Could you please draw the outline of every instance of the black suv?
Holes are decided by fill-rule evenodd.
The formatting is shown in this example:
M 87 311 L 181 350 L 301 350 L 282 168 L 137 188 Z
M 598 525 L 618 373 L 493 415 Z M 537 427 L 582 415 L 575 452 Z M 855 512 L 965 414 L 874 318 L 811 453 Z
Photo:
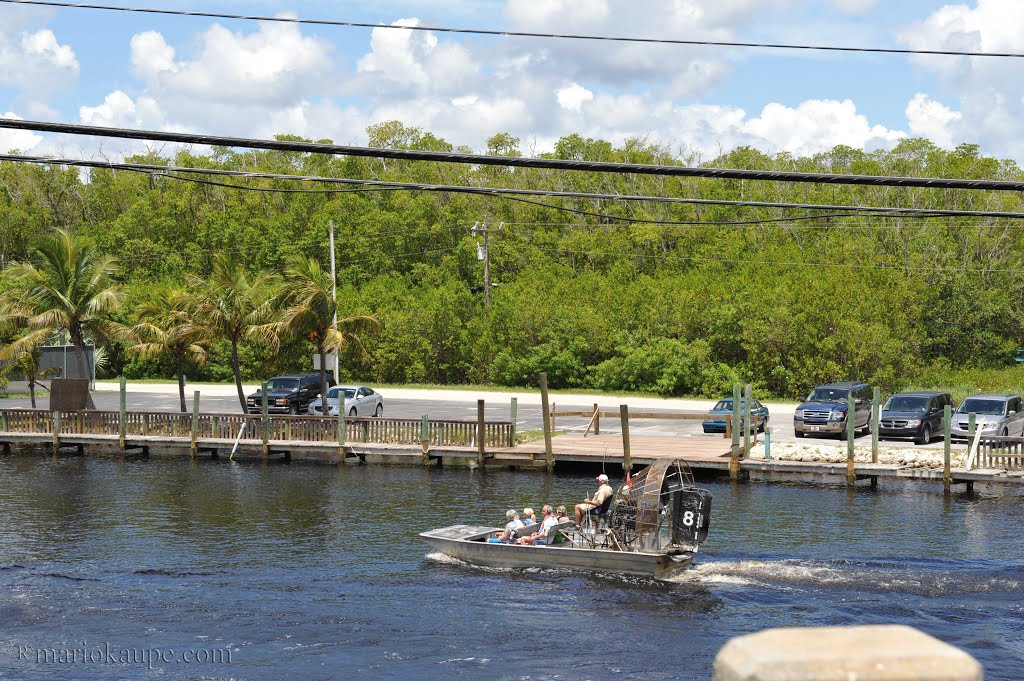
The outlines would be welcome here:
M 944 432 L 944 405 L 952 405 L 952 399 L 949 393 L 937 392 L 911 392 L 892 395 L 883 405 L 879 422 L 879 437 L 911 438 L 918 444 L 928 444 L 933 436 Z
M 268 380 L 267 387 L 268 413 L 285 414 L 305 414 L 309 404 L 319 396 L 321 387 L 320 374 L 315 374 L 277 376 Z M 247 409 L 250 414 L 262 414 L 262 389 L 247 397 Z M 328 375 L 327 380 L 329 387 L 335 385 L 333 378 Z
M 846 434 L 851 419 L 847 418 L 848 399 L 852 393 L 855 401 L 855 412 L 852 420 L 854 431 L 863 428 L 869 433 L 871 428 L 872 390 L 868 384 L 854 381 L 847 381 L 822 385 L 813 389 L 804 402 L 798 406 L 794 414 L 794 429 L 796 437 L 804 437 L 807 433 Z

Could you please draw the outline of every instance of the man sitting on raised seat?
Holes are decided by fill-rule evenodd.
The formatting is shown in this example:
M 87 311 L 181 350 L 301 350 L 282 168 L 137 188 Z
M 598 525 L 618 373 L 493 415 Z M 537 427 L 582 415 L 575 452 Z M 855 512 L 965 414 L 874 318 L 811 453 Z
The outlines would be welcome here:
M 603 473 L 596 478 L 600 485 L 598 490 L 593 499 L 588 498 L 575 506 L 575 519 L 578 526 L 582 523 L 584 513 L 596 513 L 603 505 L 614 493 L 613 489 L 609 484 L 609 479 L 607 475 Z

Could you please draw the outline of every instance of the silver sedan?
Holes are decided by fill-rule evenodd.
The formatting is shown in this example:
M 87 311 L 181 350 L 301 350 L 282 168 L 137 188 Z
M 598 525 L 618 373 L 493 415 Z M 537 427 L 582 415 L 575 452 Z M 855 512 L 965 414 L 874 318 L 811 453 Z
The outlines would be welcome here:
M 328 392 L 327 399 L 328 416 L 337 416 L 339 412 L 339 403 L 343 396 L 345 413 L 349 416 L 367 417 L 372 416 L 380 418 L 383 414 L 383 400 L 381 395 L 367 386 L 342 385 L 331 387 Z M 308 406 L 308 415 L 324 415 L 323 399 L 319 397 Z

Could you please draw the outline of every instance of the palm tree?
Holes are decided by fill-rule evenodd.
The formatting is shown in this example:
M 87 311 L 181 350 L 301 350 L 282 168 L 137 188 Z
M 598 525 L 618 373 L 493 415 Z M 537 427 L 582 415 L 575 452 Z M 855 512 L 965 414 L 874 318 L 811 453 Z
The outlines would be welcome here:
M 239 260 L 227 253 L 219 253 L 214 256 L 210 278 L 206 281 L 193 276 L 188 277 L 191 285 L 204 292 L 198 297 L 195 311 L 197 321 L 208 328 L 214 336 L 227 340 L 231 346 L 232 366 L 239 400 L 243 412 L 248 411 L 242 384 L 238 351 L 241 340 L 247 339 L 267 342 L 276 347 L 278 343 L 274 322 L 274 302 L 279 280 L 275 275 L 262 271 L 251 276 Z
M 69 231 L 57 229 L 52 236 L 43 237 L 33 251 L 34 262 L 12 264 L 7 271 L 13 285 L 13 298 L 8 310 L 23 316 L 27 330 L 44 332 L 67 331 L 74 348 L 80 378 L 91 378 L 91 371 L 86 366 L 85 350 L 86 338 L 91 337 L 98 345 L 108 343 L 111 338 L 124 338 L 129 336 L 127 329 L 110 318 L 111 313 L 120 307 L 122 292 L 114 280 L 119 267 L 113 257 L 99 253 L 91 243 Z M 90 392 L 86 408 L 95 408 Z
M 0 349 L 0 361 L 9 362 L 9 369 L 24 375 L 29 389 L 31 408 L 37 408 L 35 387 L 40 384 L 39 379 L 47 378 L 59 372 L 59 368 L 55 367 L 39 372 L 40 346 L 52 336 L 51 332 L 45 329 L 29 330 Z M 4 312 L 0 312 L 3 325 L 13 329 L 16 325 L 24 328 L 24 318 L 16 314 L 9 316 Z
M 327 399 L 326 359 L 328 352 L 341 350 L 351 346 L 365 353 L 359 333 L 377 333 L 380 329 L 380 322 L 373 316 L 355 316 L 335 321 L 337 314 L 337 306 L 333 293 L 333 283 L 329 273 L 324 272 L 317 260 L 298 256 L 289 261 L 285 271 L 285 284 L 277 301 L 283 309 L 278 326 L 278 333 L 300 335 L 313 344 L 320 360 L 321 394 Z
M 207 355 L 206 349 L 211 337 L 210 329 L 194 321 L 197 300 L 189 291 L 179 286 L 168 286 L 160 289 L 143 303 L 138 310 L 139 322 L 131 329 L 142 340 L 131 350 L 146 358 L 172 358 L 175 364 L 179 390 L 180 408 L 184 414 L 187 410 L 185 396 L 185 361 L 200 365 L 205 363 Z

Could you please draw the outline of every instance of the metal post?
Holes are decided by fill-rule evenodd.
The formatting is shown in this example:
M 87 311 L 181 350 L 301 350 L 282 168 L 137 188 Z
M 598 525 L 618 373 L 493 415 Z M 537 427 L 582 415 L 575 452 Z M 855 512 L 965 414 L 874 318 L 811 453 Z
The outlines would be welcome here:
M 600 411 L 599 406 L 596 402 L 594 405 L 594 414 L 595 412 L 594 421 L 594 435 L 600 435 Z
M 270 427 L 269 422 L 268 399 L 267 390 L 268 392 L 268 385 L 265 381 L 261 387 L 261 403 L 262 407 L 261 416 L 262 446 L 262 454 L 265 460 L 269 454 L 269 433 Z
M 197 451 L 197 443 L 199 427 L 200 392 L 200 391 L 194 391 L 193 408 L 191 428 L 191 456 L 195 458 Z
M 430 462 L 429 452 L 430 448 L 430 443 L 429 422 L 428 415 L 425 414 L 422 417 L 421 428 L 422 462 L 424 466 L 429 466 Z
M 125 450 L 126 436 L 126 379 L 122 375 L 119 380 L 120 399 L 119 400 L 119 445 L 121 450 Z
M 620 407 L 620 416 L 623 444 L 623 466 L 626 471 L 630 471 L 632 467 L 631 456 L 629 432 L 629 422 L 628 405 L 622 404 Z
M 951 469 L 951 405 L 947 404 L 944 407 L 943 417 L 944 421 L 944 491 L 949 492 L 952 484 Z
M 510 419 L 511 423 L 509 441 L 508 445 L 511 447 L 515 446 L 516 442 L 517 417 L 518 407 L 516 397 L 512 397 L 510 403 Z
M 481 472 L 484 471 L 485 461 L 485 401 L 480 398 L 477 402 L 477 462 Z
M 852 392 L 848 395 L 847 406 L 846 424 L 847 446 L 847 479 L 848 485 L 853 485 L 856 481 L 854 459 L 854 443 L 856 427 L 856 422 L 855 399 Z
M 547 373 L 541 372 L 539 375 L 542 405 L 542 418 L 544 435 L 546 468 L 548 472 L 552 472 L 554 467 L 554 460 L 552 447 L 551 418 L 548 409 L 548 392 Z
M 739 475 L 739 447 L 740 425 L 740 409 L 741 389 L 739 384 L 734 384 L 733 389 L 733 411 L 731 417 L 731 445 L 730 468 L 730 478 L 734 480 L 738 479 Z
M 743 458 L 750 458 L 752 418 L 752 411 L 751 407 L 752 401 L 752 388 L 751 384 L 746 384 L 744 388 L 744 413 L 743 417 L 744 429 L 744 439 Z
M 872 441 L 872 463 L 878 463 L 879 424 L 880 416 L 880 390 L 877 386 L 873 388 L 872 409 L 871 421 L 872 423 L 871 433 Z

